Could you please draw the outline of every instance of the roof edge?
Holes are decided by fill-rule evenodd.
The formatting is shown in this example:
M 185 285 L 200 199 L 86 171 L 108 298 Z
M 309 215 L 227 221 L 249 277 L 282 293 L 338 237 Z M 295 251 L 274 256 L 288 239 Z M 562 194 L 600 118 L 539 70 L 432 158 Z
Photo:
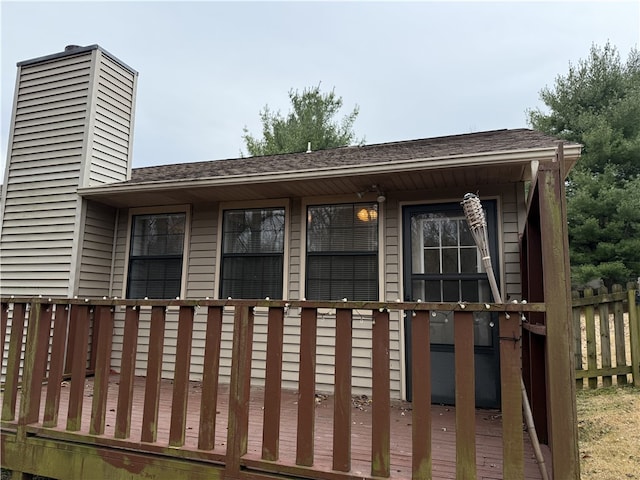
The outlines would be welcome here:
M 350 165 L 317 169 L 310 169 L 281 172 L 263 172 L 259 173 L 230 175 L 215 177 L 178 179 L 131 183 L 126 182 L 81 188 L 77 189 L 79 195 L 105 195 L 117 192 L 125 192 L 144 191 L 152 188 L 159 189 L 183 188 L 198 186 L 226 186 L 242 183 L 266 183 L 285 180 L 290 181 L 303 180 L 311 178 L 329 178 L 344 176 L 347 171 L 350 176 L 360 174 L 392 173 L 419 169 L 428 170 L 452 167 L 460 167 L 477 166 L 486 162 L 489 157 L 493 164 L 502 164 L 517 161 L 538 161 L 553 158 L 557 150 L 556 146 L 531 149 L 493 152 L 435 157 L 418 158 L 390 163 L 383 162 L 361 165 Z M 577 144 L 564 147 L 564 158 L 570 169 L 579 156 L 582 146 Z M 460 162 L 461 159 L 469 159 L 469 162 Z

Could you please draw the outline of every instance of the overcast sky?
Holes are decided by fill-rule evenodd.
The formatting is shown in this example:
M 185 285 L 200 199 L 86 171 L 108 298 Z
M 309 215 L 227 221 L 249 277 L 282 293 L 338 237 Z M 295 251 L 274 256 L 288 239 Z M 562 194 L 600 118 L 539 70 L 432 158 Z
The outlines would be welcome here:
M 357 2 L 13 2 L 1 0 L 2 147 L 1 173 L 4 169 L 17 62 L 63 51 L 65 46 L 97 44 L 139 72 L 135 125 L 133 167 L 239 157 L 244 145 L 241 137 L 244 125 L 255 135 L 260 134 L 259 111 L 266 105 L 285 114 L 289 109 L 288 90 L 321 84 L 322 90 L 334 89 L 344 100 L 343 115 L 359 104 L 360 111 L 354 131 L 369 144 L 496 129 L 526 127 L 526 109 L 542 105 L 538 95 L 541 88 L 552 85 L 556 76 L 587 56 L 592 44 L 603 45 L 609 40 L 625 59 L 631 49 L 640 43 L 640 0 L 620 2 Z

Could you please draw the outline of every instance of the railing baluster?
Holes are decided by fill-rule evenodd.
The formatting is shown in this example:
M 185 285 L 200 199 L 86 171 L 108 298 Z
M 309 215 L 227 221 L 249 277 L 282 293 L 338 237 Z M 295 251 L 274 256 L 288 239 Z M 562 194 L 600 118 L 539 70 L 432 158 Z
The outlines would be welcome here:
M 103 435 L 105 427 L 105 420 L 108 390 L 111 367 L 110 363 L 112 346 L 114 319 L 114 312 L 111 306 L 96 306 L 95 320 L 93 325 L 97 325 L 97 335 L 94 335 L 92 343 L 96 347 L 95 358 L 95 367 L 94 388 L 92 400 L 92 408 L 90 426 L 90 433 L 96 435 Z
M 115 438 L 126 439 L 130 437 L 131 418 L 133 399 L 133 385 L 135 373 L 135 368 L 138 338 L 139 319 L 140 311 L 139 307 L 133 306 L 127 306 L 125 313 L 125 319 L 123 337 L 123 342 L 117 407 L 116 414 Z
M 153 306 L 151 313 L 148 357 L 147 360 L 147 372 L 145 382 L 145 390 L 141 441 L 152 443 L 157 440 L 158 420 L 158 415 L 162 375 L 163 350 L 164 342 L 166 315 L 166 307 L 162 306 Z
M 222 307 L 218 307 L 210 306 L 208 309 L 202 384 L 202 390 L 200 412 L 200 419 L 198 448 L 204 450 L 212 450 L 215 446 L 215 435 L 220 359 L 223 311 Z
M 263 429 L 262 458 L 273 462 L 279 458 L 279 444 L 281 401 L 282 358 L 283 350 L 284 316 L 283 308 L 271 307 L 268 314 L 268 329 L 265 378 Z
M 19 424 L 23 425 L 38 422 L 42 385 L 45 374 L 45 370 L 48 352 L 49 337 L 51 325 L 52 305 L 42 304 L 38 302 L 32 302 L 30 307 L 23 367 L 23 377 L 20 409 Z
M 226 475 L 230 478 L 239 478 L 241 457 L 246 454 L 248 445 L 249 404 L 250 396 L 251 367 L 254 319 L 253 307 L 245 304 L 235 306 L 230 388 L 228 420 L 227 453 Z
M 372 455 L 371 476 L 390 477 L 390 360 L 389 343 L 390 339 L 389 320 L 389 312 L 374 311 L 372 333 L 372 364 L 373 368 L 372 377 Z
M 456 422 L 456 479 L 461 480 L 472 480 L 476 478 L 475 418 L 475 378 L 474 355 L 473 312 L 455 312 L 454 318 L 455 382 Z
M 411 321 L 412 408 L 412 480 L 430 479 L 432 474 L 432 459 L 431 436 L 432 425 L 431 414 L 431 363 L 429 311 L 417 311 L 412 314 Z
M 194 307 L 181 306 L 179 311 L 178 328 L 174 374 L 172 404 L 170 428 L 169 441 L 169 446 L 179 447 L 184 445 L 185 437 L 189 384 L 189 374 L 191 362 L 191 353 L 194 313 Z
M 43 420 L 43 426 L 49 428 L 56 427 L 58 422 L 61 388 L 61 384 L 63 375 L 68 326 L 69 308 L 67 304 L 60 303 L 56 305 L 54 322 L 53 323 L 53 332 L 52 347 L 45 404 L 45 408 Z
M 315 407 L 316 346 L 317 328 L 317 308 L 302 308 L 301 315 L 300 346 L 298 406 L 296 464 L 309 467 L 313 465 L 314 459 Z
M 351 417 L 352 401 L 351 397 L 352 353 L 352 310 L 337 308 L 336 312 L 335 357 L 334 423 L 333 432 L 333 470 L 348 472 L 351 468 Z
M 22 303 L 15 303 L 13 308 L 11 329 L 5 380 L 5 393 L 3 397 L 2 416 L 2 421 L 12 421 L 15 419 L 17 398 L 17 393 L 20 374 L 21 354 L 23 344 L 26 304 Z
M 4 349 L 5 345 L 6 335 L 8 324 L 8 317 L 9 303 L 3 302 L 0 307 L 0 360 L 4 358 Z
M 522 427 L 523 421 L 522 406 L 520 344 L 519 339 L 521 331 L 519 316 L 514 314 L 507 318 L 504 314 L 500 314 L 499 322 L 501 389 L 502 395 L 501 402 L 503 445 L 503 478 L 516 480 L 524 478 L 523 433 Z
M 71 311 L 71 321 L 73 333 L 73 344 L 72 346 L 73 356 L 69 359 L 71 363 L 71 378 L 69 396 L 68 412 L 66 429 L 70 431 L 80 431 L 86 374 L 89 331 L 89 305 L 73 305 Z

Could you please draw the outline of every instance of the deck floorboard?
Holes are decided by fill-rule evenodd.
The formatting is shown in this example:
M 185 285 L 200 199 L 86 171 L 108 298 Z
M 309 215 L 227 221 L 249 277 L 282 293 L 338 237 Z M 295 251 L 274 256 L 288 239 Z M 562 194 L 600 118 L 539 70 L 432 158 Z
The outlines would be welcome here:
M 501 416 L 498 410 L 477 409 L 475 413 L 477 478 L 487 480 L 502 478 L 502 453 Z M 456 434 L 455 429 L 455 407 L 442 405 L 432 405 L 432 471 L 434 479 L 455 479 Z M 411 436 L 412 414 L 411 403 L 395 400 L 391 402 L 390 423 L 391 478 L 411 479 Z M 354 396 L 351 418 L 351 475 L 370 476 L 372 425 L 371 403 L 368 398 Z M 314 454 L 313 470 L 332 471 L 333 399 L 332 395 L 318 394 L 315 413 Z M 282 390 L 278 463 L 294 467 L 296 458 L 297 410 L 297 391 Z M 262 431 L 264 407 L 264 388 L 252 385 L 249 413 L 249 434 L 246 458 L 248 462 L 260 460 L 262 449 Z M 201 382 L 189 382 L 189 387 L 184 451 L 203 452 L 197 449 L 201 393 Z M 220 384 L 217 398 L 215 440 L 214 449 L 206 452 L 223 456 L 226 452 L 229 390 L 228 385 Z M 172 381 L 161 380 L 157 440 L 153 445 L 164 447 L 168 446 L 171 415 Z M 145 379 L 137 376 L 134 381 L 133 403 L 130 436 L 126 441 L 136 444 L 138 450 L 145 450 L 145 444 L 141 443 Z M 104 434 L 98 437 L 114 439 L 119 377 L 112 374 L 109 379 Z M 84 390 L 81 427 L 75 434 L 81 436 L 89 435 L 93 388 L 93 378 L 86 378 Z M 532 480 L 541 478 L 528 434 L 523 430 L 525 465 L 525 479 Z M 58 426 L 49 430 L 65 432 L 70 388 L 69 382 L 62 382 Z M 40 419 L 43 419 L 46 388 L 43 388 Z M 550 450 L 542 445 L 548 466 Z

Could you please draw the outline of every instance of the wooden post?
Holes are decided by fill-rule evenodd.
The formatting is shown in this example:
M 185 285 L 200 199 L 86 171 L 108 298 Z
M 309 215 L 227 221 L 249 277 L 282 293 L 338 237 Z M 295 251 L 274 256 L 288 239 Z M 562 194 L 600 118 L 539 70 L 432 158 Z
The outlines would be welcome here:
M 19 418 L 19 425 L 24 425 L 38 421 L 41 398 L 41 392 L 45 371 L 45 364 L 48 352 L 48 346 L 52 312 L 52 305 L 44 304 L 35 301 L 31 303 L 28 319 L 27 338 L 24 357 L 22 387 Z
M 81 428 L 83 404 L 86 377 L 90 314 L 88 305 L 73 304 L 71 308 L 71 323 L 70 330 L 73 330 L 73 344 L 70 346 L 73 353 L 72 357 L 67 357 L 71 364 L 71 383 L 69 391 L 69 402 L 66 429 L 70 431 L 79 431 Z
M 190 306 L 181 306 L 179 311 L 177 340 L 172 398 L 172 406 L 170 426 L 169 445 L 173 447 L 180 447 L 184 445 L 185 438 L 189 386 L 189 374 L 191 362 L 191 354 L 194 314 L 194 308 Z
M 640 387 L 640 306 L 636 302 L 637 296 L 636 298 L 637 291 L 633 289 L 629 289 L 628 294 L 629 316 L 631 350 L 632 373 L 634 387 Z
M 598 310 L 600 329 L 601 369 L 610 369 L 612 365 L 611 353 L 610 330 L 609 307 L 607 303 L 603 303 L 599 305 Z M 603 375 L 603 386 L 608 387 L 612 385 L 612 377 L 609 375 Z M 603 285 L 598 291 L 598 295 L 605 295 L 608 293 L 608 289 Z
M 564 179 L 561 175 L 560 165 L 563 161 L 562 144 L 559 144 L 556 162 L 541 164 L 538 173 L 538 178 L 544 289 L 544 300 L 546 304 L 546 326 L 547 330 L 546 347 L 548 414 L 549 435 L 552 452 L 553 478 L 567 480 L 579 480 L 580 476 L 574 372 L 574 363 L 571 301 L 570 292 L 570 277 L 566 206 L 564 191 Z
M 275 461 L 279 458 L 279 443 L 282 393 L 281 389 L 284 322 L 284 309 L 271 307 L 268 313 L 268 324 L 265 382 L 263 425 L 262 457 L 264 460 Z
M 372 457 L 371 476 L 390 477 L 390 360 L 389 343 L 390 339 L 389 322 L 389 313 L 385 311 L 374 311 L 372 333 L 372 361 L 373 365 L 372 384 L 372 395 L 373 399 L 372 410 Z
M 131 419 L 133 400 L 133 385 L 135 373 L 135 366 L 137 349 L 140 307 L 126 306 L 125 316 L 119 388 L 116 415 L 115 438 L 124 439 L 129 438 L 130 434 Z
M 11 328 L 5 379 L 5 388 L 3 398 L 1 419 L 4 421 L 12 421 L 15 419 L 20 366 L 21 360 L 21 354 L 24 338 L 24 327 L 26 307 L 25 303 L 14 303 Z
M 432 474 L 431 401 L 432 392 L 431 383 L 431 357 L 429 311 L 418 311 L 411 314 L 411 358 L 412 392 L 412 480 L 430 479 Z
M 615 302 L 613 307 L 614 313 L 614 322 L 616 350 L 616 363 L 618 366 L 622 365 L 626 365 L 627 360 L 626 353 L 626 345 L 624 329 L 624 310 L 622 301 Z M 617 385 L 627 385 L 627 373 L 617 375 Z M 613 293 L 622 293 L 623 289 L 621 285 L 615 284 L 612 288 Z
M 503 478 L 516 480 L 524 478 L 523 432 L 522 428 L 523 420 L 522 406 L 520 354 L 521 347 L 519 339 L 522 330 L 520 324 L 518 316 L 513 313 L 508 319 L 504 314 L 500 314 L 499 323 L 500 351 L 501 391 L 502 430 L 503 434 Z
M 166 312 L 166 307 L 162 306 L 153 306 L 151 314 L 149 344 L 147 363 L 147 372 L 145 382 L 145 389 L 143 413 L 143 419 L 141 435 L 141 441 L 151 443 L 157 440 L 158 417 L 161 385 Z
M 94 368 L 95 368 L 94 386 L 90 427 L 90 433 L 93 435 L 100 435 L 104 434 L 107 399 L 111 362 L 110 364 L 113 336 L 114 312 L 112 307 L 103 305 L 96 308 L 96 312 L 94 316 L 94 325 L 99 324 L 97 337 L 93 338 L 92 345 L 96 347 Z
M 208 306 L 207 321 L 202 383 L 202 390 L 200 412 L 200 418 L 198 448 L 202 450 L 212 450 L 215 446 L 216 417 L 218 390 L 223 311 L 222 307 Z
M 59 410 L 62 377 L 63 375 L 68 325 L 69 309 L 68 305 L 61 303 L 56 305 L 50 366 L 45 404 L 45 410 L 43 420 L 43 426 L 49 428 L 57 426 Z
M 474 354 L 473 313 L 469 312 L 454 312 L 454 328 L 455 382 L 456 444 L 456 480 L 474 480 L 477 476 L 476 468 L 475 421 L 475 377 Z
M 351 410 L 352 406 L 351 397 L 352 339 L 352 311 L 348 309 L 336 309 L 335 367 L 334 417 L 333 440 L 333 470 L 348 472 L 351 468 Z
M 309 467 L 313 465 L 314 459 L 315 407 L 316 344 L 317 328 L 317 308 L 302 308 L 301 315 L 300 350 L 298 414 L 297 427 L 297 437 L 296 464 Z
M 248 435 L 251 365 L 253 341 L 253 330 L 254 320 L 253 307 L 246 304 L 235 306 L 231 373 L 229 398 L 227 450 L 225 478 L 237 479 L 241 478 L 241 457 L 246 454 L 248 446 Z

